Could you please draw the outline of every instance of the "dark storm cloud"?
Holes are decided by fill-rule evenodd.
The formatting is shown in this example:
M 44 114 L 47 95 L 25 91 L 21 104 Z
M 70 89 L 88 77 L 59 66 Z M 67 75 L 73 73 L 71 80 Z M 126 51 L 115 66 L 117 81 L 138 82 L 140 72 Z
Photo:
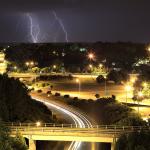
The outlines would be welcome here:
M 58 36 L 58 41 L 64 41 L 64 34 L 62 30 L 58 24 L 55 24 L 56 29 L 50 28 L 51 22 L 54 22 L 54 17 L 50 11 L 54 9 L 62 20 L 68 33 L 69 39 L 71 41 L 129 41 L 146 42 L 150 41 L 150 10 L 149 8 L 150 4 L 150 0 L 1 0 L 0 3 L 0 41 L 30 41 L 29 32 L 29 20 L 25 14 L 29 12 L 31 13 L 34 20 L 35 21 L 40 24 L 40 28 L 43 34 L 47 33 L 52 35 L 56 33 L 50 33 L 58 30 L 61 32 Z M 47 38 L 46 41 L 54 41 L 49 38 Z
M 0 3 L 0 11 L 11 11 L 15 12 L 19 11 L 23 12 L 24 11 L 38 11 L 45 10 L 53 8 L 67 8 L 76 6 L 81 5 L 86 2 L 85 1 L 85 0 L 82 1 L 78 0 L 10 0 L 12 1 L 8 0 L 2 0 Z
M 98 9 L 105 9 L 106 11 L 113 10 L 128 10 L 133 9 L 133 11 L 137 9 L 143 9 L 143 11 L 147 10 L 149 6 L 150 2 L 149 0 L 1 0 L 0 3 L 0 11 L 3 12 L 7 13 L 8 12 L 25 12 L 30 11 L 34 12 L 45 11 L 49 9 L 66 9 L 70 8 L 70 9 L 74 8 L 78 8 L 79 11 L 94 11 Z

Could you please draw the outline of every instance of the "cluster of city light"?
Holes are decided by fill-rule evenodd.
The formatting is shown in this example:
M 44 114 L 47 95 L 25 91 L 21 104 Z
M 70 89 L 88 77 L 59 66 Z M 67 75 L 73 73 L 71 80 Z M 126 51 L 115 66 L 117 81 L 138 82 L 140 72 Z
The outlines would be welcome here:
M 146 64 L 144 65 L 150 64 L 150 46 L 148 46 L 147 49 L 148 54 L 148 58 L 143 59 L 139 59 L 134 65 L 134 66 L 138 66 L 142 65 Z
M 96 57 L 94 53 L 90 52 L 91 53 L 88 53 L 87 57 L 90 61 L 89 65 L 88 63 L 88 68 L 91 70 L 95 69 L 93 70 L 96 72 L 102 72 L 104 68 L 104 65 L 101 63 L 100 63 L 97 65 L 93 65 L 93 61 L 96 61 L 95 57 L 96 59 Z
M 35 62 L 34 61 L 30 61 L 29 63 L 29 61 L 24 64 L 27 66 L 34 66 L 35 64 Z
M 8 48 L 10 48 L 9 44 L 8 46 L 2 49 L 1 50 L 5 52 L 7 49 Z
M 61 56 L 63 57 L 67 54 L 65 52 L 59 53 L 55 50 L 53 51 L 52 52 L 52 54 L 56 56 Z M 50 53 L 51 53 L 51 52 L 50 52 Z
M 130 82 L 126 83 L 125 87 L 126 95 L 126 102 L 127 104 L 128 94 L 131 93 L 133 94 L 134 86 L 133 88 L 135 81 L 136 83 L 137 78 L 136 77 L 132 77 L 131 79 L 130 77 Z M 147 82 L 143 82 L 142 85 L 142 87 L 144 87 L 139 90 L 139 92 L 138 90 L 136 95 L 137 97 L 138 106 L 139 105 L 139 101 L 141 100 L 146 96 L 143 90 L 142 91 L 143 88 L 146 89 L 147 89 L 148 85 L 148 83 Z M 139 112 L 139 107 L 138 108 L 138 114 Z
M 144 64 L 146 65 L 150 63 L 150 59 L 140 59 L 133 65 L 135 66 L 145 65 Z
M 133 85 L 133 81 L 136 82 L 134 80 L 132 81 L 131 81 L 125 85 L 126 99 L 126 105 L 128 102 L 128 97 L 129 99 L 128 94 L 131 93 L 132 93 L 132 97 L 133 95 L 133 89 L 134 91 Z M 141 91 L 138 92 L 138 97 L 140 97 L 140 99 L 143 95 Z

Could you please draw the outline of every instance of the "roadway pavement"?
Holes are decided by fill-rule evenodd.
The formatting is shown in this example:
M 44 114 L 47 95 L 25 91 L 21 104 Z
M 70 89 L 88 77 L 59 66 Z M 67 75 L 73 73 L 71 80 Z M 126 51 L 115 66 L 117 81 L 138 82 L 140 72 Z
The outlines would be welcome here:
M 91 128 L 92 126 L 92 121 L 90 121 L 88 117 L 85 115 L 84 115 L 80 112 L 79 112 L 71 107 L 66 105 L 62 103 L 56 102 L 55 100 L 55 102 L 49 98 L 48 98 L 46 94 L 42 94 L 32 93 L 31 95 L 33 99 L 34 99 L 38 101 L 42 102 L 49 108 L 53 111 L 57 112 L 57 113 L 62 115 L 64 118 L 65 119 L 70 123 L 74 124 L 78 127 L 83 128 L 87 127 Z M 73 141 L 68 147 L 67 149 L 70 150 L 80 150 L 80 149 L 82 150 L 82 147 L 85 146 L 82 142 Z

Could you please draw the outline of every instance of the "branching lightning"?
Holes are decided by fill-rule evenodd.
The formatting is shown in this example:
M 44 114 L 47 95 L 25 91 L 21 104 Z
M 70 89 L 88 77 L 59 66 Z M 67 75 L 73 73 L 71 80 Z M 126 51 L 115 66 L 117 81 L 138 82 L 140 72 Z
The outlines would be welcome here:
M 69 42 L 68 38 L 68 34 L 62 21 L 57 15 L 55 11 L 52 11 L 53 14 L 56 20 L 59 24 L 63 31 L 65 35 L 65 38 L 66 42 Z
M 28 18 L 29 24 L 28 22 L 29 28 L 29 33 L 30 41 L 34 42 L 32 43 L 37 43 L 43 41 L 44 41 L 50 37 L 49 33 L 45 33 L 41 34 L 41 31 L 40 26 L 36 21 L 35 22 L 33 17 L 32 14 L 28 13 L 27 12 L 26 17 Z M 65 37 L 65 41 L 68 42 L 69 42 L 68 38 L 68 34 L 64 24 L 62 20 L 60 19 L 62 18 L 59 18 L 55 11 L 51 11 L 51 12 L 54 17 L 54 22 L 52 23 L 50 28 L 52 29 L 55 24 L 55 23 L 59 23 L 57 24 L 61 27 L 59 28 L 58 28 L 56 33 L 52 30 L 56 35 L 53 37 L 54 42 L 56 42 L 56 39 L 58 35 L 59 30 L 61 29 L 63 32 Z
M 34 43 L 36 43 L 40 40 L 38 38 L 40 33 L 40 29 L 39 25 L 35 25 L 33 24 L 33 20 L 32 16 L 28 13 L 27 12 L 27 16 L 29 20 L 30 26 L 30 35 L 33 42 Z

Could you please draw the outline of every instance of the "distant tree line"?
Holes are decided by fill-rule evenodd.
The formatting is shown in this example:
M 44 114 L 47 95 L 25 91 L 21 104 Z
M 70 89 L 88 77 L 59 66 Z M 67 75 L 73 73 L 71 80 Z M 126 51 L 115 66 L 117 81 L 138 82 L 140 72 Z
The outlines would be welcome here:
M 48 81 L 55 80 L 59 81 L 57 80 L 73 80 L 73 76 L 71 74 L 69 75 L 39 75 L 41 76 L 37 77 L 37 80 Z
M 108 73 L 106 77 L 102 76 L 104 75 L 99 75 L 96 79 L 97 82 L 100 83 L 100 84 L 106 82 L 104 81 L 108 82 L 106 81 L 112 81 L 116 84 L 121 84 L 122 82 L 126 82 L 129 78 L 128 72 L 127 71 L 122 69 L 123 70 L 116 71 L 118 70 L 112 70 L 109 72 Z
M 14 44 L 9 47 L 6 51 L 6 56 L 7 60 L 11 61 L 14 66 L 15 64 L 23 70 L 27 69 L 24 63 L 31 60 L 38 63 L 38 67 L 42 68 L 43 67 L 48 67 L 54 64 L 58 64 L 59 68 L 61 66 L 65 68 L 67 71 L 74 72 L 84 72 L 86 67 L 90 62 L 87 56 L 89 52 L 93 52 L 95 55 L 95 60 L 91 62 L 94 65 L 99 65 L 97 64 L 102 63 L 108 68 L 122 68 L 126 70 L 132 70 L 133 68 L 133 64 L 138 60 L 144 58 L 148 56 L 146 48 L 146 44 L 134 43 L 126 42 L 106 43 L 99 42 L 95 43 L 72 43 L 64 44 L 66 43 L 50 44 Z M 81 51 L 82 48 L 86 49 L 84 50 L 86 51 Z

